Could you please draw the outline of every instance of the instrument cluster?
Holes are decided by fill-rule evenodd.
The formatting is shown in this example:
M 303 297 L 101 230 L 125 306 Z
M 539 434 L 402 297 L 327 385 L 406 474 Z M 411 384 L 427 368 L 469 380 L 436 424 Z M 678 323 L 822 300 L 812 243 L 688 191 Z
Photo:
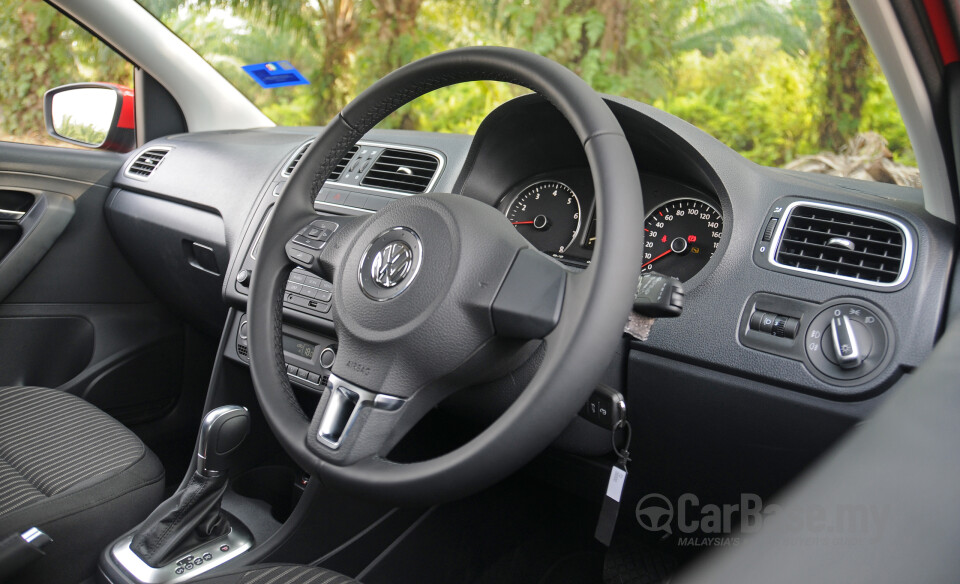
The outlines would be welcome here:
M 674 180 L 652 175 L 640 175 L 646 216 L 637 219 L 637 227 L 645 230 L 643 271 L 654 271 L 686 281 L 698 274 L 707 264 L 718 248 L 723 234 L 723 217 L 718 200 L 704 192 Z M 585 169 L 536 176 L 526 180 L 503 195 L 500 208 L 521 234 L 538 249 L 568 264 L 582 267 L 588 265 L 598 237 L 594 196 L 589 171 Z

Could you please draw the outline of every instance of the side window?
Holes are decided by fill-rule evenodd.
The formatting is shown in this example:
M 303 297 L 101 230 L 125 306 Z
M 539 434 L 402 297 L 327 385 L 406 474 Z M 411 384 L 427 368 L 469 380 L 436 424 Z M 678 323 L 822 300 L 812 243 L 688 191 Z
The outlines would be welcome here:
M 103 82 L 133 88 L 133 67 L 104 43 L 49 5 L 39 0 L 0 0 L 0 60 L 4 72 L 0 77 L 0 141 L 67 147 L 78 147 L 50 137 L 45 128 L 43 106 L 45 92 L 58 86 L 81 82 Z

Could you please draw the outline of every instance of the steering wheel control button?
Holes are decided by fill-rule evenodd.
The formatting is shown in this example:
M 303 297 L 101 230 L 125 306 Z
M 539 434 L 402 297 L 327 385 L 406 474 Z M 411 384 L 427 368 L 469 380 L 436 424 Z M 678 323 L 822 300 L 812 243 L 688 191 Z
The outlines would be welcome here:
M 288 258 L 292 261 L 306 267 L 312 267 L 315 262 L 315 256 L 308 251 L 300 248 L 290 243 L 289 243 L 286 250 Z
M 319 250 L 323 248 L 324 242 L 319 241 L 319 239 L 313 239 L 308 237 L 304 235 L 296 235 L 292 241 L 298 244 L 312 249 Z
M 847 381 L 860 379 L 879 369 L 889 351 L 890 339 L 881 313 L 858 302 L 832 304 L 813 318 L 805 334 L 805 351 L 810 364 L 820 373 L 834 379 Z
M 290 273 L 285 289 L 284 300 L 284 308 L 323 318 L 330 312 L 332 297 L 332 285 L 328 282 L 307 272 L 301 268 L 297 268 Z
M 369 298 L 376 301 L 385 301 L 399 296 L 415 281 L 422 263 L 423 249 L 419 236 L 410 228 L 397 226 L 382 233 L 372 241 L 365 251 L 360 262 L 358 277 L 361 290 Z

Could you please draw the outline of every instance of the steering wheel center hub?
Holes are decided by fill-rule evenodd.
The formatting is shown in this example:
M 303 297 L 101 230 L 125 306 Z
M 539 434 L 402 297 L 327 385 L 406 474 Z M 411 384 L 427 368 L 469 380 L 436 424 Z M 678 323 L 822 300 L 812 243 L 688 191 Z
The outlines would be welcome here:
M 387 230 L 375 239 L 366 249 L 360 261 L 358 280 L 361 289 L 368 298 L 377 301 L 387 301 L 400 295 L 411 285 L 419 273 L 423 260 L 423 247 L 419 235 L 412 229 L 400 225 Z

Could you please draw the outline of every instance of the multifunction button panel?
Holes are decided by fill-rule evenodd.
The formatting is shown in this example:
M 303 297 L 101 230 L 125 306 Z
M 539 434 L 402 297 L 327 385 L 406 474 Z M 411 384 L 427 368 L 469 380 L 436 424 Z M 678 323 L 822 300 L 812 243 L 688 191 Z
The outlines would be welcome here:
M 313 221 L 301 230 L 286 244 L 285 249 L 288 258 L 296 264 L 309 268 L 315 267 L 320 253 L 326 245 L 329 239 L 340 226 L 335 221 L 318 219 Z

